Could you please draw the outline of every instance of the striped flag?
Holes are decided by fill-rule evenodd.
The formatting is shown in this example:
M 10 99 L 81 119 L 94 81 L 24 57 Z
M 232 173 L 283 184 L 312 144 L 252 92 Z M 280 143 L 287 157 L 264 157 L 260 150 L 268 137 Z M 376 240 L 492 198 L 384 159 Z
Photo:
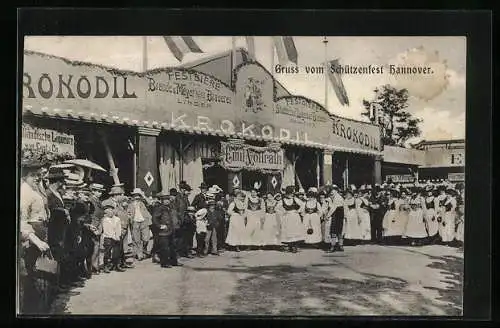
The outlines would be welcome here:
M 340 67 L 339 60 L 335 59 L 328 62 L 327 69 L 327 73 L 334 89 L 336 95 L 341 105 L 345 106 L 345 105 L 349 106 L 349 100 L 340 74 L 335 71 L 335 67 L 336 68 Z M 333 67 L 334 71 L 331 71 Z
M 298 60 L 298 56 L 296 48 L 292 37 L 273 37 L 274 45 L 276 49 L 279 61 L 281 65 L 285 65 L 289 62 L 293 62 L 297 65 Z
M 203 52 L 194 41 L 191 36 L 164 36 L 164 39 L 168 47 L 178 61 L 182 61 L 184 55 L 190 52 L 195 53 L 203 53 Z
M 248 52 L 253 59 L 257 58 L 256 57 L 255 52 L 255 46 L 254 37 L 252 36 L 246 36 L 245 39 L 246 39 L 247 47 Z

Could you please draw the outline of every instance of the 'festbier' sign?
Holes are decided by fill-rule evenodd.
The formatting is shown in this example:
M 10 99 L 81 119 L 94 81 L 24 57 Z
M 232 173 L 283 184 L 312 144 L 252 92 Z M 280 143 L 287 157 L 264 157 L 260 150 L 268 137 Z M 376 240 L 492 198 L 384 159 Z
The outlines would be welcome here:
M 222 166 L 227 169 L 234 170 L 244 169 L 253 170 L 284 170 L 284 152 L 282 148 L 259 147 L 242 144 L 236 144 L 221 142 L 221 152 Z

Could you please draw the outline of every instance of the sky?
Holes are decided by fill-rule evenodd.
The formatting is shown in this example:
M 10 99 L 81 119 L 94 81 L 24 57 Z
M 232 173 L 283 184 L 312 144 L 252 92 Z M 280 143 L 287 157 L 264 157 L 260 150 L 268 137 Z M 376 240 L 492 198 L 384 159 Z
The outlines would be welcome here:
M 410 141 L 465 138 L 465 105 L 466 37 L 338 37 L 327 37 L 328 42 L 326 52 L 327 60 L 338 58 L 342 65 L 377 65 L 385 67 L 385 73 L 372 75 L 362 74 L 344 74 L 342 79 L 350 101 L 349 106 L 341 106 L 329 82 L 327 86 L 328 98 L 327 110 L 335 114 L 343 117 L 366 121 L 361 115 L 364 110 L 362 99 L 373 100 L 375 88 L 385 84 L 390 84 L 399 88 L 408 88 L 410 96 L 408 111 L 414 116 L 422 119 L 421 128 L 422 132 L 421 136 Z M 27 36 L 24 43 L 25 49 L 41 52 L 80 61 L 88 62 L 121 69 L 142 71 L 143 38 L 139 36 Z M 310 37 L 293 37 L 298 54 L 299 74 L 275 74 L 275 78 L 292 94 L 304 96 L 323 104 L 325 103 L 325 75 L 305 73 L 305 67 L 321 65 L 325 60 L 325 47 L 322 36 Z M 162 67 L 175 66 L 180 64 L 171 53 L 161 36 L 147 36 L 148 50 L 148 69 Z M 194 40 L 204 52 L 200 54 L 188 53 L 183 59 L 182 63 L 211 56 L 232 48 L 232 38 L 215 36 L 193 36 Z M 406 75 L 396 78 L 388 73 L 388 64 L 427 66 L 432 68 L 434 73 L 426 76 Z M 255 37 L 256 59 L 269 70 L 272 64 L 272 38 L 267 37 Z M 236 46 L 246 48 L 245 37 L 236 37 Z M 274 51 L 274 65 L 279 63 Z

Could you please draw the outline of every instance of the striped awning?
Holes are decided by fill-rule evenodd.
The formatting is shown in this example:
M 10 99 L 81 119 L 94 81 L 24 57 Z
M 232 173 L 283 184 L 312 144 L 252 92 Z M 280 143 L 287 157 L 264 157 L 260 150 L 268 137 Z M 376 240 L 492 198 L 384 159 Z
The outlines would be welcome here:
M 220 130 L 208 130 L 195 127 L 172 126 L 171 124 L 165 122 L 137 120 L 138 119 L 131 119 L 127 117 L 111 116 L 101 113 L 97 113 L 77 112 L 70 109 L 49 108 L 47 107 L 36 108 L 30 105 L 23 106 L 23 115 L 32 115 L 42 117 L 46 117 L 104 124 L 115 124 L 124 126 L 153 128 L 168 131 L 176 131 L 189 134 L 215 136 L 229 138 L 241 138 L 246 140 L 250 140 L 270 142 L 277 142 L 284 144 L 302 147 L 342 152 L 362 154 L 362 155 L 377 156 L 382 155 L 382 152 L 376 150 L 356 149 L 348 148 L 308 141 L 307 142 L 290 139 L 280 139 L 262 136 L 244 134 L 240 132 L 231 134 Z

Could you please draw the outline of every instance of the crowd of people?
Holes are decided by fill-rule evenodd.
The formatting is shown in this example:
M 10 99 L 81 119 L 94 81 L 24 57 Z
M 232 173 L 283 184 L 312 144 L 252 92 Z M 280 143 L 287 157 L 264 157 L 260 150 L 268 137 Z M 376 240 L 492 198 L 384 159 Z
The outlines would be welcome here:
M 192 187 L 182 180 L 177 188 L 159 192 L 153 197 L 147 197 L 137 187 L 127 197 L 123 185 L 115 184 L 108 191 L 102 184 L 92 183 L 88 185 L 60 170 L 45 170 L 35 164 L 23 167 L 20 209 L 20 301 L 21 313 L 47 313 L 56 293 L 81 285 L 93 275 L 134 269 L 134 262 L 149 258 L 164 269 L 182 265 L 177 259 L 218 255 L 227 249 L 231 251 L 270 249 L 296 253 L 300 247 L 314 247 L 329 252 L 344 251 L 344 246 L 367 243 L 420 245 L 434 243 L 460 247 L 463 243 L 464 225 L 464 185 L 447 183 L 404 186 L 395 184 L 352 186 L 343 190 L 334 185 L 296 190 L 294 186 L 286 187 L 276 194 L 262 194 L 257 182 L 251 191 L 236 189 L 229 195 L 216 185 L 210 187 L 204 183 L 199 186 L 200 192 L 191 200 Z M 58 264 L 57 272 L 51 273 L 38 269 L 40 257 L 47 255 Z

